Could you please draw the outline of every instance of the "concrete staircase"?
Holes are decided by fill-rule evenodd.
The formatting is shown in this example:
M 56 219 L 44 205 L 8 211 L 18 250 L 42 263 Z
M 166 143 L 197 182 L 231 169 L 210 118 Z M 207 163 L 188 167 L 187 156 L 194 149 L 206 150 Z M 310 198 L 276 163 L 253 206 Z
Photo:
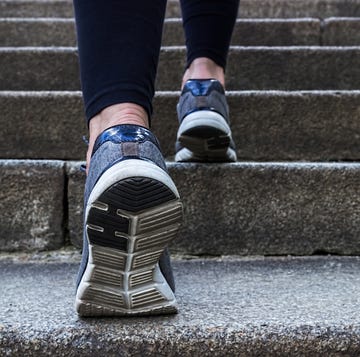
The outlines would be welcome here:
M 66 0 L 0 0 L 0 207 L 2 214 L 0 221 L 0 356 L 80 355 L 229 356 L 360 355 L 360 260 L 356 255 L 360 255 L 360 0 L 242 0 L 233 39 L 227 75 L 233 134 L 237 145 L 239 162 L 232 164 L 177 164 L 172 161 L 177 124 L 175 109 L 185 54 L 178 1 L 169 0 L 155 98 L 154 130 L 161 142 L 170 170 L 185 203 L 185 221 L 180 236 L 172 245 L 180 308 L 179 316 L 144 319 L 78 319 L 73 309 L 74 281 L 80 254 L 81 230 L 83 175 L 79 169 L 86 150 L 81 137 L 86 134 L 79 81 L 72 3 Z

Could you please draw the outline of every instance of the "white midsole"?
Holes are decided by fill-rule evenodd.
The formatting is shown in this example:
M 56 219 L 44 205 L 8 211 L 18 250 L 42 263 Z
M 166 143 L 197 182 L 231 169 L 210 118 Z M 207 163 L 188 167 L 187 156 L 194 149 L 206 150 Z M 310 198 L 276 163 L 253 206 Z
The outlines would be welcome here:
M 190 150 L 186 148 L 182 148 L 176 153 L 175 157 L 175 161 L 178 162 L 183 162 L 190 161 L 196 159 L 196 154 L 195 154 Z M 232 148 L 228 148 L 225 154 L 219 157 L 222 158 L 220 157 L 228 158 L 230 162 L 231 161 L 236 161 L 237 157 L 236 153 Z M 213 159 L 215 158 L 216 160 L 216 156 L 211 156 L 211 152 L 210 155 Z
M 164 184 L 174 193 L 177 198 L 179 198 L 179 193 L 173 181 L 166 172 L 155 164 L 143 160 L 135 159 L 127 159 L 116 164 L 106 170 L 94 187 L 89 197 L 86 208 L 85 219 L 87 219 L 88 213 L 91 207 L 91 204 L 96 201 L 103 192 L 117 182 L 124 179 L 132 177 L 144 177 L 154 179 Z
M 186 116 L 181 123 L 177 135 L 178 140 L 183 133 L 195 127 L 206 126 L 212 127 L 222 131 L 226 134 L 230 135 L 231 131 L 229 125 L 226 121 L 223 116 L 216 112 L 208 110 L 198 110 Z

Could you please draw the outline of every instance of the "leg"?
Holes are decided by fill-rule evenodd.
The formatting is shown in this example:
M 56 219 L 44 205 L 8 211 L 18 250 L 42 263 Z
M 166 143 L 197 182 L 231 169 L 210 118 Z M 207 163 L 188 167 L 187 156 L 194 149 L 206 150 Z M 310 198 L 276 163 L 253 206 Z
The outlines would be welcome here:
M 202 79 L 215 78 L 224 86 L 225 82 L 224 77 L 224 72 L 227 60 L 227 56 L 232 34 L 238 11 L 239 0 L 181 0 L 182 15 L 187 49 L 187 69 L 184 76 L 183 84 L 190 78 Z
M 89 123 L 90 134 L 88 160 L 91 155 L 93 143 L 98 135 L 107 128 L 115 124 L 132 123 L 147 126 L 152 113 L 152 100 L 154 93 L 154 84 L 159 54 L 164 16 L 166 4 L 166 0 L 142 1 L 143 0 L 125 1 L 110 0 L 100 1 L 74 0 L 74 4 L 78 41 L 81 78 L 86 116 Z
M 154 93 L 154 83 L 159 53 L 166 0 L 144 0 L 121 1 L 117 0 L 74 0 L 78 37 L 81 77 L 86 115 L 89 122 L 90 140 L 87 162 L 88 173 L 85 187 L 84 210 L 84 236 L 83 255 L 77 282 L 76 307 L 78 313 L 83 316 L 116 315 L 143 315 L 176 312 L 173 277 L 166 248 L 168 242 L 176 236 L 182 217 L 182 208 L 178 192 L 168 173 L 156 138 L 148 129 L 152 108 L 151 103 Z
M 175 161 L 236 161 L 236 153 L 229 124 L 229 113 L 224 91 L 225 83 L 225 70 L 231 37 L 237 15 L 239 0 L 181 0 L 187 51 L 187 67 L 183 77 L 182 92 L 178 106 L 178 116 L 180 124 L 177 136 Z

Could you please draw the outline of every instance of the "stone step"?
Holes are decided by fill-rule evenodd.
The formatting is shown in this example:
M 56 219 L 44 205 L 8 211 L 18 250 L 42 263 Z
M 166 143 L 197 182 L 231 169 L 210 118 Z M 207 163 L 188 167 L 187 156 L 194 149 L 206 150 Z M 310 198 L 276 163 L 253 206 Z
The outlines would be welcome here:
M 359 293 L 360 287 L 360 259 L 355 257 L 262 258 L 207 260 L 203 259 L 185 260 L 175 260 L 173 265 L 177 284 L 179 315 L 147 318 L 127 318 L 79 319 L 74 310 L 74 282 L 78 266 L 78 259 L 65 259 L 63 253 L 59 260 L 39 258 L 31 260 L 21 255 L 18 259 L 2 259 L 0 280 L 1 286 L 7 286 L 0 295 L 0 354 L 22 356 L 183 356 L 351 356 L 360 355 Z
M 304 18 L 302 19 L 238 19 L 234 31 L 232 39 L 232 45 L 249 46 L 317 46 L 321 45 L 340 46 L 351 46 L 360 45 L 360 18 L 331 18 L 323 20 L 312 18 Z M 54 18 L 0 18 L 0 46 L 76 46 L 74 19 Z M 181 19 L 175 18 L 165 20 L 163 42 L 163 46 L 184 45 L 184 38 Z
M 238 19 L 233 33 L 232 42 L 233 45 L 279 46 L 296 45 L 322 45 L 322 36 L 331 39 L 332 37 L 341 42 L 343 36 L 345 44 L 348 37 L 343 31 L 343 27 L 354 32 L 356 40 L 352 39 L 353 45 L 359 38 L 357 31 L 360 21 L 359 19 L 347 19 L 340 22 L 336 22 L 337 26 L 331 26 L 331 34 L 326 34 L 327 28 L 321 28 L 321 23 L 319 19 Z M 8 18 L 0 19 L 0 46 L 76 46 L 76 39 L 74 19 L 46 18 Z M 163 41 L 163 46 L 181 45 L 185 44 L 181 19 L 174 18 L 165 20 L 164 28 Z M 333 23 L 327 20 L 328 24 Z
M 314 90 L 318 89 L 337 90 L 345 90 L 360 89 L 360 47 L 248 47 L 234 47 L 230 48 L 227 72 L 227 90 Z M 7 68 L 0 72 L 0 90 L 76 90 L 80 88 L 77 57 L 75 48 L 51 47 L 36 48 L 24 47 L 19 48 L 4 47 L 0 49 L 0 68 Z M 174 47 L 162 47 L 159 65 L 159 73 L 157 83 L 157 90 L 178 90 L 181 82 L 182 72 L 181 68 L 185 67 L 185 47 Z
M 335 46 L 349 46 L 358 45 L 360 38 L 360 23 L 354 18 L 328 18 L 323 22 L 324 34 L 322 38 L 324 45 Z
M 360 98 L 360 91 L 333 91 L 289 92 L 275 91 L 243 92 L 227 92 L 232 121 L 232 131 L 237 147 L 239 160 L 269 161 L 288 160 L 303 161 L 360 160 L 359 148 L 360 126 L 359 108 Z M 80 92 L 0 92 L 0 127 L 0 158 L 38 158 L 82 160 L 85 156 L 86 146 L 81 139 L 86 133 L 83 111 L 83 106 Z M 174 145 L 178 125 L 175 110 L 179 92 L 157 92 L 154 102 L 153 130 L 159 137 L 165 157 L 174 156 Z
M 274 163 L 239 162 L 232 164 L 183 164 L 168 162 L 169 171 L 177 186 L 184 204 L 185 220 L 178 239 L 172 243 L 172 253 L 191 255 L 304 255 L 331 253 L 343 255 L 360 254 L 360 195 L 360 163 Z M 17 160 L 0 160 L 0 206 L 2 214 L 0 230 L 0 251 L 16 251 L 56 249 L 69 242 L 80 247 L 82 238 L 82 200 L 85 176 L 80 170 L 80 162 Z
M 256 18 L 309 17 L 313 17 L 324 18 L 333 16 L 342 17 L 356 17 L 360 16 L 360 0 L 255 0 L 241 0 L 239 11 L 239 16 L 246 18 Z M 0 17 L 73 17 L 73 9 L 71 0 L 1 0 L 0 5 Z M 178 0 L 168 0 L 166 17 L 180 17 L 181 15 Z

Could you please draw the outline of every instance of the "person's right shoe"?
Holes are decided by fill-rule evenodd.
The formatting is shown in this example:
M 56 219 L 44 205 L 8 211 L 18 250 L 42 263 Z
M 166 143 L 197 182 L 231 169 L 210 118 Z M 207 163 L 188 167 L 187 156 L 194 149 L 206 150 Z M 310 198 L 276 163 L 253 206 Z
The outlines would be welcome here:
M 179 123 L 179 128 L 177 134 L 176 150 L 175 161 L 186 162 L 233 162 L 237 160 L 236 151 L 229 124 L 229 111 L 224 90 L 220 82 L 214 79 L 191 79 L 186 82 L 182 91 L 177 108 Z
M 174 293 L 175 289 L 167 246 L 176 236 L 182 221 L 182 206 L 178 191 L 169 175 L 156 138 L 150 131 L 143 127 L 135 125 L 118 125 L 104 131 L 97 139 L 95 143 L 85 187 L 84 208 L 84 238 L 82 259 L 77 281 L 76 310 L 80 316 L 132 316 L 173 313 L 177 311 L 176 302 Z

